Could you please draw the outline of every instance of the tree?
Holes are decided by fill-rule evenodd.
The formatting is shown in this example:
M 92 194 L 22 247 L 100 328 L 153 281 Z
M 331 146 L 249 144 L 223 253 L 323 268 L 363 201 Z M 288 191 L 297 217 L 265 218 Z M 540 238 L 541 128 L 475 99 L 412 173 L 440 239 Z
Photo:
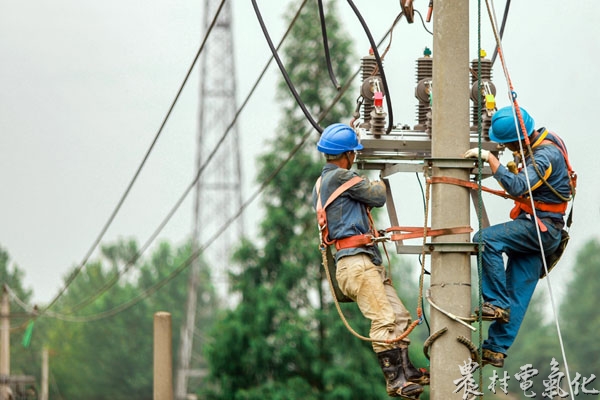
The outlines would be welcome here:
M 599 370 L 600 364 L 595 356 L 599 349 L 595 335 L 600 327 L 599 319 L 592 317 L 596 314 L 595 295 L 596 291 L 595 282 L 599 272 L 597 267 L 600 263 L 600 242 L 596 239 L 592 239 L 584 245 L 577 255 L 572 280 L 568 284 L 566 294 L 559 309 L 560 326 L 569 368 L 571 380 L 575 380 L 579 374 L 579 393 L 583 394 L 581 386 L 583 378 L 588 379 Z M 500 376 L 506 370 L 510 376 L 509 393 L 514 398 L 525 399 L 529 398 L 520 387 L 514 376 L 523 367 L 528 365 L 537 370 L 537 375 L 532 378 L 532 386 L 527 390 L 527 394 L 536 393 L 539 398 L 546 389 L 544 382 L 550 377 L 552 359 L 556 360 L 561 373 L 565 373 L 565 366 L 555 323 L 553 319 L 548 322 L 545 312 L 549 299 L 539 291 L 547 281 L 543 280 L 538 283 L 538 289 L 531 302 L 516 341 L 510 350 L 504 366 L 502 370 L 496 370 Z M 484 371 L 484 389 L 486 389 L 494 369 L 487 367 Z M 568 391 L 568 383 L 566 373 L 561 381 L 562 390 Z M 587 385 L 586 390 L 598 389 L 598 384 L 593 381 Z M 500 398 L 504 395 L 498 391 Z M 551 284 L 556 285 L 556 279 Z M 551 280 L 555 275 L 550 275 Z
M 548 300 L 539 288 L 546 281 L 539 281 L 538 286 L 538 291 L 532 299 L 517 337 L 514 344 L 509 351 L 503 370 L 507 371 L 511 377 L 509 384 L 510 393 L 523 399 L 527 398 L 524 393 L 514 375 L 520 372 L 522 368 L 528 365 L 538 370 L 538 375 L 532 379 L 533 386 L 526 393 L 535 392 L 540 398 L 545 389 L 543 379 L 548 379 L 551 371 L 550 363 L 553 357 L 559 360 L 561 356 L 555 325 L 546 320 L 544 310 Z M 492 370 L 489 366 L 485 369 L 488 379 Z M 497 371 L 500 376 L 502 371 Z M 486 379 L 487 383 L 491 382 Z
M 586 243 L 578 253 L 572 273 L 572 280 L 568 283 L 566 293 L 559 308 L 560 328 L 570 373 L 570 379 L 574 381 L 579 373 L 579 385 L 583 383 L 583 379 L 588 379 L 600 370 L 600 363 L 595 356 L 600 349 L 595 336 L 600 326 L 600 321 L 594 317 L 597 313 L 595 301 L 597 290 L 595 286 L 596 279 L 600 273 L 597 267 L 600 263 L 600 242 L 595 238 Z M 539 373 L 532 381 L 534 385 L 529 389 L 541 397 L 546 388 L 544 382 L 550 376 L 552 360 L 556 361 L 561 373 L 565 374 L 561 381 L 562 390 L 569 391 L 563 356 L 554 319 L 545 322 L 543 310 L 548 302 L 547 298 L 536 295 L 530 306 L 516 342 L 510 353 L 504 368 L 515 374 L 524 365 L 531 364 Z M 600 389 L 596 381 L 592 381 L 586 386 L 587 390 Z M 518 393 L 519 398 L 528 398 L 513 385 L 511 392 Z M 541 280 L 537 287 L 545 285 L 547 281 Z M 554 279 L 551 283 L 555 286 L 558 281 Z M 582 389 L 580 385 L 578 394 L 582 395 Z M 550 279 L 556 276 L 550 274 Z
M 135 264 L 130 261 L 137 259 L 138 247 L 134 241 L 120 241 L 115 244 L 103 246 L 101 259 L 91 261 L 82 269 L 52 310 L 39 322 L 43 336 L 37 339 L 51 350 L 51 375 L 50 396 L 61 398 L 112 399 L 147 399 L 152 397 L 153 381 L 152 357 L 153 341 L 153 314 L 158 311 L 167 311 L 171 313 L 174 332 L 172 346 L 174 358 L 177 354 L 178 340 L 177 329 L 181 326 L 187 289 L 187 273 L 173 273 L 186 270 L 191 254 L 191 246 L 187 244 L 175 249 L 165 242 L 159 244 L 147 261 L 141 257 Z M 210 283 L 208 269 L 204 267 L 199 308 L 205 311 L 197 318 L 198 336 L 205 336 L 216 304 L 216 294 Z M 137 303 L 122 309 L 133 299 L 138 299 Z M 159 291 L 151 290 L 158 284 L 162 284 Z M 127 265 L 129 270 L 126 274 L 121 273 Z M 199 348 L 195 347 L 194 352 L 199 353 Z
M 24 287 L 23 282 L 25 275 L 23 271 L 15 264 L 11 262 L 9 253 L 0 246 L 0 283 L 7 288 L 9 297 L 9 305 L 11 314 L 10 323 L 11 330 L 10 335 L 11 346 L 10 347 L 10 367 L 11 375 L 36 375 L 39 369 L 36 369 L 34 361 L 40 357 L 40 347 L 35 344 L 31 345 L 23 341 L 26 330 L 29 325 L 33 320 L 29 309 L 23 309 L 22 304 L 29 304 L 32 294 L 31 290 Z M 30 326 L 33 328 L 32 337 L 38 335 L 38 327 L 34 325 Z M 13 293 L 16 298 L 12 297 Z
M 577 254 L 572 280 L 568 283 L 566 293 L 560 308 L 561 325 L 571 377 L 573 380 L 577 372 L 588 379 L 593 374 L 600 375 L 600 361 L 596 356 L 600 350 L 600 346 L 596 336 L 600 329 L 600 320 L 597 316 L 598 312 L 596 301 L 598 292 L 597 283 L 600 277 L 600 241 L 596 238 L 588 241 Z M 596 380 L 594 387 L 600 391 L 600 385 Z
M 214 340 L 207 353 L 213 380 L 218 383 L 218 389 L 206 395 L 216 399 L 344 399 L 386 397 L 382 376 L 369 344 L 352 337 L 341 323 L 328 294 L 323 292 L 323 280 L 315 217 L 310 198 L 314 183 L 319 175 L 323 162 L 315 149 L 317 136 L 315 133 L 273 179 L 264 192 L 263 204 L 267 212 L 259 233 L 262 249 L 256 242 L 245 240 L 235 254 L 234 259 L 240 266 L 241 273 L 232 275 L 232 289 L 241 295 L 241 301 L 236 308 L 226 312 L 215 327 Z M 315 115 L 324 110 L 337 94 L 329 78 L 323 54 L 317 7 L 303 9 L 283 49 L 288 73 L 307 108 Z M 270 151 L 260 158 L 259 183 L 269 179 L 299 142 L 308 126 L 303 115 L 291 97 L 287 86 L 282 82 L 277 93 L 278 100 L 284 104 L 284 117 Z M 335 2 L 328 2 L 327 29 L 334 69 L 339 82 L 347 81 L 351 73 L 347 60 L 351 54 L 350 41 L 345 38 L 334 16 Z M 349 118 L 353 108 L 352 99 L 345 95 L 322 123 L 322 127 Z M 354 304 L 344 305 L 344 311 L 353 327 L 362 332 L 368 332 L 368 324 Z

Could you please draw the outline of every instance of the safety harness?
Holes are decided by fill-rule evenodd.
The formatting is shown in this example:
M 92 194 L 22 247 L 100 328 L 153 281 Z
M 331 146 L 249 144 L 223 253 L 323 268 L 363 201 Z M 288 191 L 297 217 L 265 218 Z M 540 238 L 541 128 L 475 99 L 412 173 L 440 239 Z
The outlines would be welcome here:
M 323 247 L 334 244 L 337 250 L 348 248 L 359 247 L 373 243 L 373 240 L 377 233 L 374 229 L 373 221 L 370 210 L 367 206 L 366 210 L 370 224 L 370 230 L 373 234 L 366 234 L 356 235 L 341 239 L 333 240 L 329 238 L 329 232 L 327 222 L 326 208 L 343 193 L 363 180 L 360 176 L 355 176 L 337 188 L 329 197 L 323 206 L 321 196 L 321 177 L 319 177 L 316 183 L 317 198 L 317 206 L 316 210 L 319 229 L 321 247 Z
M 547 186 L 562 202 L 558 203 L 547 203 L 535 200 L 533 201 L 535 209 L 541 211 L 565 214 L 568 206 L 568 202 L 573 199 L 575 194 L 577 177 L 570 163 L 565 144 L 559 136 L 544 129 L 534 142 L 530 147 L 530 155 L 533 160 L 533 149 L 539 146 L 546 145 L 553 145 L 560 151 L 565 161 L 568 172 L 570 191 L 569 197 L 563 196 L 550 185 L 547 180 L 551 171 L 549 171 L 545 174 L 541 174 L 534 160 L 532 163 L 535 170 L 543 184 Z M 530 198 L 526 197 L 520 197 L 515 200 L 515 205 L 510 213 L 510 218 L 515 219 L 523 211 L 530 215 L 533 215 Z M 541 231 L 546 231 L 546 228 L 539 220 Z M 571 213 L 569 216 L 568 227 L 571 223 Z
M 569 159 L 565 144 L 557 134 L 551 133 L 544 129 L 540 135 L 530 147 L 529 151 L 533 166 L 541 181 L 545 185 L 562 201 L 559 203 L 546 203 L 534 200 L 534 206 L 536 210 L 541 211 L 559 213 L 565 215 L 568 207 L 568 203 L 573 201 L 576 193 L 577 175 L 573 169 Z M 533 148 L 541 145 L 552 145 L 556 146 L 563 156 L 568 172 L 570 191 L 569 197 L 564 197 L 553 188 L 547 181 L 549 174 L 546 176 L 539 171 L 533 157 Z M 514 200 L 514 206 L 510 213 L 510 218 L 515 219 L 523 211 L 533 216 L 534 212 L 531 206 L 531 198 L 522 196 L 513 196 L 502 190 L 495 190 L 484 186 L 480 186 L 474 182 L 450 177 L 436 176 L 428 179 L 431 184 L 440 183 L 451 184 L 470 188 L 476 190 L 480 189 L 486 192 L 502 197 Z M 572 203 L 566 222 L 566 229 L 561 229 L 561 240 L 557 249 L 551 254 L 546 254 L 546 261 L 548 273 L 554 268 L 562 256 L 570 239 L 568 231 L 572 223 L 573 205 Z M 516 174 L 519 170 L 514 162 L 510 162 L 508 166 L 509 170 Z M 546 232 L 547 228 L 540 218 L 536 218 L 539 227 L 542 232 Z M 542 270 L 540 278 L 546 277 L 546 271 Z
M 319 177 L 316 183 L 317 203 L 316 209 L 318 222 L 321 248 L 331 245 L 335 245 L 336 250 L 366 246 L 370 246 L 380 242 L 389 241 L 398 241 L 426 236 L 432 237 L 451 234 L 470 233 L 473 229 L 469 226 L 464 226 L 449 228 L 434 229 L 419 227 L 394 226 L 378 232 L 375 228 L 369 206 L 366 209 L 370 225 L 369 233 L 361 234 L 339 239 L 330 239 L 327 221 L 326 208 L 336 199 L 346 191 L 357 184 L 363 181 L 363 177 L 355 176 L 337 188 L 330 196 L 323 205 L 321 195 L 321 177 Z M 392 232 L 402 232 L 392 234 Z
M 535 209 L 539 211 L 559 213 L 564 215 L 568 207 L 568 202 L 574 199 L 576 187 L 577 176 L 570 163 L 564 142 L 555 134 L 550 134 L 546 129 L 531 147 L 534 148 L 540 145 L 553 145 L 557 147 L 563 156 L 568 170 L 568 175 L 570 182 L 571 192 L 569 197 L 564 197 L 553 188 L 547 180 L 548 176 L 544 176 L 535 165 L 535 170 L 543 184 L 547 186 L 561 201 L 560 203 L 548 203 L 535 200 L 533 201 Z M 476 190 L 480 188 L 483 191 L 502 197 L 514 200 L 514 206 L 510 213 L 510 218 L 515 219 L 523 211 L 533 216 L 533 210 L 530 197 L 520 196 L 513 196 L 502 190 L 495 190 L 484 186 L 480 186 L 474 182 L 451 177 L 439 176 L 429 177 L 430 184 L 443 183 L 467 187 Z M 542 232 L 548 231 L 546 227 L 538 217 L 537 222 Z M 520 171 L 512 161 L 512 168 L 509 164 L 509 169 L 516 174 Z M 567 227 L 570 227 L 572 220 L 572 207 L 567 220 Z

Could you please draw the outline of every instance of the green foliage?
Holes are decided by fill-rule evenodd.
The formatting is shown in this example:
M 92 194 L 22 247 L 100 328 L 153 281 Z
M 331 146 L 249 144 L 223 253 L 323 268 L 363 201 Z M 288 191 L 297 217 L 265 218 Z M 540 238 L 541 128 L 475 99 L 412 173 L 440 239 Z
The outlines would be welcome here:
M 25 349 L 21 343 L 27 326 L 32 320 L 28 315 L 30 310 L 22 308 L 20 300 L 28 305 L 32 295 L 32 290 L 24 288 L 24 272 L 15 264 L 11 263 L 9 253 L 0 246 L 0 282 L 9 289 L 6 293 L 9 297 L 9 302 L 10 312 L 15 316 L 10 319 L 11 333 L 11 349 L 10 353 L 11 361 L 11 373 L 17 375 L 35 375 L 38 370 L 33 367 L 33 363 L 40 353 L 40 344 L 34 341 Z M 40 326 L 35 322 L 32 333 L 32 340 L 39 336 Z M 12 292 L 20 301 L 17 301 L 8 294 Z M 5 293 L 1 288 L 0 293 Z
M 314 3 L 308 3 L 303 10 L 291 33 L 286 40 L 283 50 L 287 72 L 302 100 L 315 119 L 322 112 L 329 107 L 332 101 L 337 96 L 337 91 L 330 79 L 327 69 L 317 7 Z M 352 43 L 347 37 L 335 16 L 338 1 L 327 2 L 326 19 L 327 31 L 332 68 L 339 84 L 344 85 L 350 77 L 355 67 L 347 62 L 353 58 Z M 309 126 L 301 110 L 296 104 L 285 82 L 281 79 L 278 90 L 277 99 L 286 103 L 284 107 L 286 115 L 282 122 L 283 128 L 286 132 L 299 134 L 299 127 Z M 353 96 L 349 94 L 342 97 L 340 101 L 326 117 L 320 126 L 326 126 L 334 122 L 339 122 L 351 115 L 353 107 Z M 296 13 L 297 4 L 293 4 L 288 13 L 288 21 Z
M 227 311 L 215 326 L 214 339 L 207 351 L 213 381 L 217 383 L 205 396 L 212 399 L 346 399 L 386 397 L 383 378 L 370 344 L 353 337 L 340 321 L 327 286 L 323 279 L 314 210 L 310 198 L 313 187 L 324 163 L 314 148 L 318 135 L 314 135 L 300 151 L 284 166 L 264 192 L 263 201 L 266 213 L 260 229 L 261 247 L 255 242 L 244 241 L 233 257 L 242 272 L 231 275 L 232 287 L 240 296 L 240 302 L 235 309 Z M 306 7 L 296 24 L 283 51 L 288 72 L 307 107 L 316 118 L 336 96 L 336 90 L 330 81 L 324 60 L 321 35 L 316 7 Z M 278 98 L 285 102 L 285 117 L 269 152 L 260 157 L 259 182 L 270 178 L 310 128 L 286 87 L 281 84 Z M 346 59 L 350 54 L 350 42 L 344 38 L 330 8 L 328 15 L 328 38 L 332 49 L 332 61 L 338 81 L 344 82 L 351 73 Z M 343 304 L 342 308 L 352 327 L 363 334 L 369 331 L 369 324 L 360 313 L 355 304 Z M 352 111 L 352 100 L 344 96 L 323 122 L 323 126 L 350 116 Z
M 598 308 L 595 301 L 598 297 L 598 287 L 597 283 L 600 279 L 600 241 L 595 238 L 586 243 L 578 253 L 573 271 L 573 278 L 569 283 L 560 309 L 561 321 L 561 329 L 565 331 L 563 335 L 572 380 L 577 372 L 588 379 L 591 374 L 600 375 L 600 361 L 597 356 L 599 348 L 597 334 L 600 330 L 600 318 L 598 318 Z M 596 389 L 600 389 L 600 384 L 596 383 Z M 559 360 L 558 352 L 556 359 Z
M 50 312 L 37 320 L 32 345 L 36 350 L 35 360 L 31 363 L 38 381 L 40 350 L 42 345 L 50 349 L 50 398 L 118 399 L 152 399 L 153 381 L 153 315 L 159 311 L 171 312 L 173 332 L 172 346 L 175 366 L 179 341 L 178 333 L 183 321 L 184 306 L 187 297 L 187 270 L 180 267 L 187 265 L 191 252 L 189 243 L 176 249 L 165 243 L 160 243 L 147 261 L 142 259 L 132 263 L 138 256 L 137 244 L 133 241 L 120 241 L 114 244 L 103 246 L 100 259 L 90 261 L 79 273 Z M 196 319 L 199 335 L 204 337 L 211 322 L 216 305 L 216 295 L 211 285 L 207 265 L 201 265 L 198 314 Z M 200 354 L 201 343 L 197 339 L 193 353 Z M 151 290 L 159 281 L 165 283 L 158 292 Z M 132 299 L 138 299 L 134 305 L 125 308 L 121 306 L 131 303 Z M 186 273 L 170 274 L 181 269 Z
M 240 296 L 241 301 L 235 309 L 226 312 L 214 328 L 215 340 L 207 350 L 211 368 L 211 377 L 217 386 L 203 395 L 212 399 L 295 399 L 328 399 L 387 398 L 382 374 L 370 343 L 364 342 L 353 336 L 343 324 L 332 302 L 332 296 L 323 275 L 314 212 L 310 198 L 314 182 L 320 173 L 323 163 L 314 147 L 317 138 L 315 134 L 308 142 L 311 147 L 301 149 L 279 173 L 265 191 L 263 203 L 266 213 L 260 232 L 262 247 L 253 242 L 244 241 L 233 257 L 242 272 L 232 276 L 232 287 Z M 322 42 L 316 8 L 304 10 L 284 50 L 289 74 L 311 113 L 319 114 L 337 94 L 329 78 L 320 46 Z M 282 82 L 278 99 L 286 100 L 285 117 L 278 135 L 272 142 L 272 150 L 260 158 L 259 182 L 270 178 L 307 131 L 298 127 L 309 126 Z M 350 43 L 340 37 L 338 22 L 329 16 L 328 33 L 337 78 L 341 83 L 351 75 L 346 59 L 350 54 Z M 405 263 L 394 261 L 394 268 L 402 271 L 396 281 L 401 293 L 411 295 L 406 307 L 416 308 L 418 275 Z M 368 335 L 370 324 L 362 315 L 354 303 L 340 305 L 352 329 L 363 335 Z M 321 125 L 342 121 L 351 115 L 353 105 L 350 97 L 343 97 Z M 420 367 L 428 364 L 418 346 L 429 334 L 421 329 L 415 338 L 411 354 Z
M 568 283 L 566 293 L 559 308 L 559 320 L 571 381 L 580 373 L 579 385 L 585 379 L 589 379 L 592 374 L 597 375 L 600 370 L 600 364 L 595 355 L 598 351 L 598 343 L 595 336 L 600 327 L 599 319 L 594 317 L 597 313 L 595 299 L 597 277 L 600 273 L 597 268 L 600 263 L 600 242 L 596 239 L 592 239 L 584 245 L 578 254 L 572 276 L 572 280 Z M 538 285 L 538 290 L 533 298 L 515 342 L 511 348 L 502 369 L 495 369 L 488 367 L 484 368 L 484 393 L 491 393 L 487 388 L 494 370 L 502 377 L 505 370 L 509 375 L 509 395 L 514 398 L 525 399 L 529 398 L 519 384 L 514 375 L 520 372 L 521 368 L 530 365 L 539 372 L 531 381 L 533 386 L 527 389 L 527 394 L 536 393 L 540 398 L 546 389 L 544 382 L 548 380 L 551 373 L 551 361 L 555 359 L 563 376 L 561 383 L 563 390 L 568 391 L 568 382 L 554 315 L 547 316 L 549 308 L 549 299 L 542 290 L 546 287 L 548 281 L 542 280 Z M 587 385 L 587 390 L 597 389 L 597 384 L 594 380 Z M 551 285 L 563 284 L 555 279 L 551 281 Z M 499 398 L 505 395 L 496 387 Z M 580 385 L 578 394 L 582 395 L 582 389 Z M 486 330 L 489 323 L 485 323 L 484 330 Z

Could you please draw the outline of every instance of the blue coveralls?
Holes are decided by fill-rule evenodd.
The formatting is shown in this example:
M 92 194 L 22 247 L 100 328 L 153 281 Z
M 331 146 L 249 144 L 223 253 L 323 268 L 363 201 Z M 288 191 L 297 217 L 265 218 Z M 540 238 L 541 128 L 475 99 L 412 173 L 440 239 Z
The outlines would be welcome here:
M 482 289 L 484 301 L 504 309 L 510 309 L 510 320 L 507 324 L 495 320 L 489 327 L 488 336 L 481 347 L 505 354 L 515 340 L 543 268 L 543 263 L 535 223 L 532 216 L 522 211 L 520 215 L 514 220 L 485 228 L 475 234 L 473 239 L 475 243 L 483 242 L 484 248 L 482 255 Z M 570 194 L 570 182 L 565 160 L 559 149 L 551 143 L 542 142 L 539 146 L 533 148 L 533 155 L 539 171 L 545 176 L 547 182 L 561 195 L 568 198 Z M 545 256 L 553 253 L 559 245 L 561 237 L 561 230 L 564 225 L 563 213 L 536 211 L 536 214 L 547 228 L 547 232 L 540 232 Z M 516 175 L 501 164 L 493 176 L 511 196 L 524 196 L 528 194 L 528 184 L 524 169 Z M 559 203 L 563 202 L 540 179 L 531 162 L 531 157 L 526 157 L 527 172 L 534 199 L 548 203 Z M 503 253 L 509 258 L 504 269 Z

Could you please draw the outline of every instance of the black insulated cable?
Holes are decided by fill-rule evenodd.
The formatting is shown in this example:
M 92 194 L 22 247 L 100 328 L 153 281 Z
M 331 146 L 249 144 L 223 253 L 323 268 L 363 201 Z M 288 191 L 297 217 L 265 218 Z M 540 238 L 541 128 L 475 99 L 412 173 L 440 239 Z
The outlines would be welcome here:
M 367 25 L 359 11 L 354 4 L 352 0 L 347 0 L 348 3 L 353 10 L 358 19 L 362 26 L 367 36 L 377 63 L 379 70 L 380 71 L 386 99 L 387 111 L 388 111 L 389 119 L 388 126 L 386 132 L 388 134 L 390 133 L 393 126 L 393 114 L 390 95 L 385 74 L 383 67 L 381 58 L 378 51 L 377 46 L 373 38 Z
M 269 34 L 262 17 L 261 13 L 255 0 L 252 0 L 253 7 L 262 30 L 271 51 L 288 87 L 302 111 L 311 124 L 319 133 L 323 133 L 323 128 L 316 122 L 302 101 L 293 84 L 272 42 Z
M 328 42 L 326 26 L 325 16 L 323 8 L 322 0 L 318 0 L 318 6 L 320 19 L 323 42 L 327 66 L 330 78 L 333 84 L 339 92 L 341 88 L 335 77 L 332 67 Z
M 502 39 L 506 23 L 509 10 L 510 6 L 511 0 L 507 0 L 506 3 L 504 11 L 503 18 L 501 25 L 500 31 L 499 33 L 500 39 Z M 492 65 L 493 65 L 498 53 L 498 48 L 496 45 L 491 61 Z
M 134 258 L 128 261 L 123 270 L 118 272 L 113 278 L 104 285 L 95 293 L 78 304 L 74 305 L 67 313 L 70 314 L 79 310 L 91 303 L 115 284 L 121 276 L 127 272 L 132 267 L 151 244 L 166 225 L 195 186 L 203 173 L 233 128 L 242 112 L 255 92 L 259 84 L 265 76 L 273 58 L 272 55 L 264 67 L 254 84 L 223 134 L 207 158 L 197 171 L 194 179 L 188 186 L 167 215 L 145 243 L 138 251 Z M 304 0 L 300 6 L 279 43 L 276 49 L 279 49 L 295 24 L 307 0 Z
M 153 294 L 185 269 L 229 227 L 236 219 L 240 217 L 250 204 L 254 202 L 275 177 L 307 141 L 311 132 L 307 131 L 285 160 L 274 170 L 272 174 L 263 181 L 259 189 L 252 194 L 242 205 L 240 209 L 218 230 L 216 234 L 212 237 L 165 278 L 148 288 L 144 289 L 142 293 L 134 298 L 111 309 L 98 314 L 82 316 L 60 315 L 55 313 L 47 314 L 47 316 L 73 322 L 88 322 L 110 317 L 134 305 Z M 125 267 L 123 271 L 118 272 L 116 280 L 107 284 L 89 298 L 70 309 L 66 314 L 70 314 L 83 308 L 89 304 L 110 288 L 138 259 L 145 251 L 182 203 L 189 193 L 210 161 L 210 157 L 197 172 L 196 177 L 179 199 L 166 217 L 152 235 L 140 249 L 134 258 Z M 240 108 L 216 147 L 211 153 L 212 157 L 235 123 L 266 71 L 271 61 L 269 60 L 243 104 Z M 347 90 L 360 72 L 360 68 L 347 81 L 330 104 L 319 116 L 318 121 L 322 121 Z M 292 28 L 307 0 L 304 0 L 278 46 L 280 47 Z M 380 41 L 379 46 L 390 35 L 392 29 L 391 27 Z
M 222 0 L 216 12 L 212 22 L 196 55 L 177 93 L 152 142 L 143 159 L 125 191 L 121 197 L 118 203 L 96 239 L 80 264 L 68 277 L 65 284 L 44 309 L 40 311 L 40 315 L 51 308 L 65 292 L 70 285 L 85 266 L 92 254 L 99 244 L 112 223 L 132 188 L 138 177 L 163 130 L 182 92 L 201 53 L 223 7 L 225 0 Z

